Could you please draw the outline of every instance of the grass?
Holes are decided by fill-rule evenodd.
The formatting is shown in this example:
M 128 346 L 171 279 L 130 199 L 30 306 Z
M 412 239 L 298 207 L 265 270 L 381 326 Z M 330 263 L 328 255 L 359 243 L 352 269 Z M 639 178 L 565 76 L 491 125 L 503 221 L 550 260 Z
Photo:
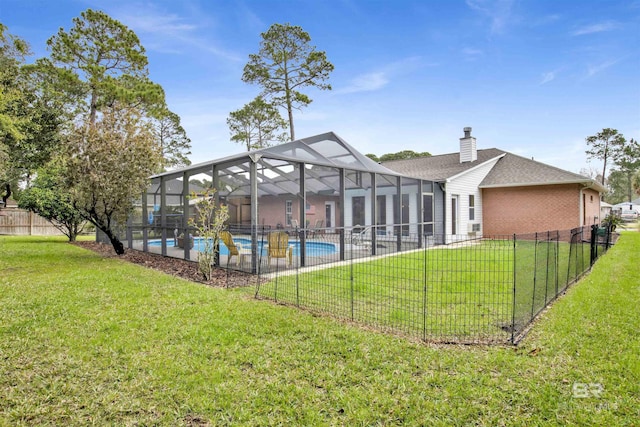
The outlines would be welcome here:
M 640 350 L 639 275 L 640 233 L 625 233 L 615 247 L 597 263 L 592 272 L 547 311 L 529 336 L 517 347 L 427 346 L 365 330 L 292 308 L 247 298 L 247 291 L 215 289 L 181 280 L 114 259 L 107 259 L 54 238 L 0 238 L 0 425 L 526 425 L 635 425 L 640 417 Z
M 579 276 L 589 268 L 589 244 L 570 245 L 563 242 L 538 242 L 527 240 L 512 241 L 500 240 L 486 240 L 460 247 L 432 249 L 400 254 L 364 261 L 360 260 L 336 267 L 315 269 L 297 274 L 278 276 L 260 287 L 257 294 L 261 297 L 287 303 L 381 328 L 387 328 L 416 338 L 448 342 L 511 341 L 514 319 L 516 333 L 522 331 L 534 316 Z M 514 278 L 516 286 L 514 297 Z

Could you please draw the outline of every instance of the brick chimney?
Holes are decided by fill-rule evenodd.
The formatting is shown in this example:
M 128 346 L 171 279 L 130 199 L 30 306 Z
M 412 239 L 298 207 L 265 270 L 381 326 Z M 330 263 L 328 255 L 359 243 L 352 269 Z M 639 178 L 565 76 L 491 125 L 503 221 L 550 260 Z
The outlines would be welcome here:
M 476 161 L 477 157 L 476 138 L 471 136 L 472 127 L 464 127 L 464 137 L 460 139 L 460 163 L 471 162 Z

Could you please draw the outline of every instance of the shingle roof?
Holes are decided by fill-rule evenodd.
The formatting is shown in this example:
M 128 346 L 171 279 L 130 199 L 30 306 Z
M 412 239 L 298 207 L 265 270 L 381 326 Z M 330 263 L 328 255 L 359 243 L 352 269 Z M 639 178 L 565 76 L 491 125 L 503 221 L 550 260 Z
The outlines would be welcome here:
M 480 188 L 514 186 L 544 185 L 570 183 L 579 183 L 590 184 L 600 191 L 604 191 L 600 184 L 587 177 L 552 166 L 530 159 L 519 156 L 508 152 L 504 157 L 501 158 L 483 180 L 479 186 Z
M 460 163 L 460 157 L 459 153 L 455 153 L 403 160 L 397 160 L 380 163 L 384 166 L 399 173 L 422 179 L 436 181 L 442 181 L 506 153 L 504 151 L 495 148 L 485 149 L 477 150 L 477 161 Z
M 477 161 L 460 163 L 459 152 L 420 158 L 383 162 L 382 165 L 401 174 L 433 181 L 443 181 L 492 159 L 502 156 L 498 161 L 479 186 L 480 188 L 559 184 L 568 183 L 580 183 L 587 184 L 601 192 L 605 190 L 600 184 L 589 178 L 552 166 L 494 148 L 477 150 Z

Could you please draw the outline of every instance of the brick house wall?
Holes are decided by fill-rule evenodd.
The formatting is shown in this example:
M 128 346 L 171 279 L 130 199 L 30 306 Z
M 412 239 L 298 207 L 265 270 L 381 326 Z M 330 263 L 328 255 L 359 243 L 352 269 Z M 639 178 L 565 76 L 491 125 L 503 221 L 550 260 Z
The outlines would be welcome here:
M 600 208 L 599 195 L 596 191 L 588 189 L 583 190 L 583 200 L 580 200 L 580 184 L 567 184 L 565 185 L 553 185 L 518 187 L 488 188 L 482 189 L 483 204 L 484 236 L 507 234 L 540 232 L 550 230 L 561 230 L 575 228 L 584 224 L 588 225 L 594 223 L 594 217 L 598 217 Z M 580 209 L 583 202 L 585 209 Z
M 583 192 L 584 213 L 583 224 L 586 225 L 591 225 L 595 223 L 598 223 L 605 218 L 601 218 L 600 203 L 600 196 L 598 192 L 590 189 L 584 189 Z
M 291 199 L 292 205 L 292 219 L 298 220 L 300 227 L 304 226 L 300 221 L 300 201 L 296 195 L 269 196 L 261 196 L 258 202 L 258 206 L 259 224 L 269 225 L 275 227 L 279 224 L 286 228 L 290 226 L 286 223 L 286 201 Z M 309 223 L 309 227 L 313 227 L 319 219 L 323 221 L 323 228 L 326 224 L 325 205 L 326 200 L 335 202 L 335 222 L 334 227 L 340 227 L 340 197 L 326 197 L 314 195 L 308 195 L 307 199 L 310 209 L 306 211 L 306 218 Z

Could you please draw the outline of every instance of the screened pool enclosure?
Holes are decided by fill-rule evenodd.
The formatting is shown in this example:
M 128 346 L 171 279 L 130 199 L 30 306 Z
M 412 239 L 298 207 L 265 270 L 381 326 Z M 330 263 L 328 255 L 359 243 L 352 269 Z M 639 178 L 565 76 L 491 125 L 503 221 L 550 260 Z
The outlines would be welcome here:
M 358 152 L 332 132 L 194 165 L 153 176 L 146 194 L 142 195 L 127 225 L 127 241 L 129 248 L 197 261 L 201 239 L 194 228 L 189 228 L 189 218 L 196 218 L 195 201 L 189 194 L 203 194 L 206 188 L 215 188 L 217 203 L 228 206 L 229 218 L 226 224 L 227 233 L 220 243 L 219 265 L 251 272 L 262 272 L 277 268 L 295 268 L 414 249 L 438 243 L 433 236 L 442 235 L 442 190 L 432 182 L 399 175 Z

